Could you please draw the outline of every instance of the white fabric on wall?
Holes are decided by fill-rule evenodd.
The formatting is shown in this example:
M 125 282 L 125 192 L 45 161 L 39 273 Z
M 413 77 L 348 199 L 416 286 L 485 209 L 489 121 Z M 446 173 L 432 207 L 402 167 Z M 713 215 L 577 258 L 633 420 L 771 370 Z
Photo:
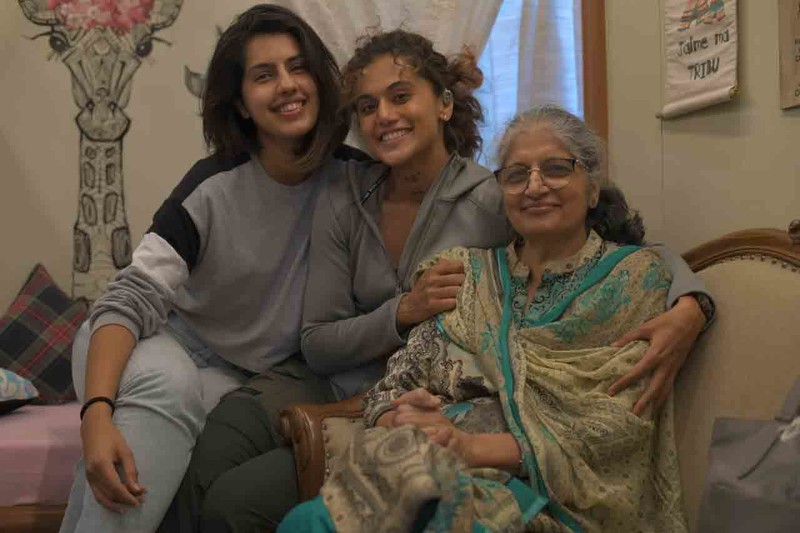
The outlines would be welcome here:
M 521 23 L 518 109 L 523 110 L 533 106 L 548 103 L 558 104 L 581 117 L 583 113 L 582 90 L 581 13 L 581 0 L 524 0 Z
M 436 49 L 446 55 L 459 53 L 466 44 L 479 58 L 486 43 L 503 0 L 287 0 L 273 0 L 273 3 L 289 8 L 303 18 L 315 29 L 334 55 L 340 66 L 344 65 L 355 51 L 357 38 L 373 33 L 401 28 L 418 33 L 432 40 Z M 364 148 L 356 129 L 352 128 L 346 142 L 351 145 Z
M 479 160 L 485 164 L 492 164 L 498 138 L 505 126 L 517 112 L 539 104 L 550 103 L 558 104 L 579 116 L 583 115 L 582 42 L 581 0 L 504 0 L 479 64 L 485 75 L 484 85 L 477 93 L 484 108 L 485 122 L 481 129 L 484 140 L 483 156 Z
M 738 89 L 738 44 L 737 5 L 736 0 L 667 0 L 664 6 L 665 62 L 665 104 L 658 116 L 663 119 L 669 119 L 716 104 L 728 101 L 734 97 Z
M 491 31 L 502 0 L 274 0 L 274 3 L 291 9 L 307 21 L 316 30 L 335 56 L 340 65 L 344 64 L 354 52 L 357 39 L 371 31 L 388 31 L 399 27 L 422 34 L 433 41 L 436 49 L 447 55 L 459 52 L 463 44 L 470 46 L 476 55 L 480 55 Z
M 478 160 L 490 165 L 497 137 L 516 112 L 541 103 L 556 103 L 581 116 L 583 112 L 580 0 L 273 0 L 278 4 L 293 10 L 311 24 L 331 50 L 340 65 L 344 65 L 354 52 L 358 38 L 369 33 L 391 30 L 399 27 L 419 33 L 431 39 L 437 49 L 447 55 L 460 52 L 465 44 L 480 58 L 479 65 L 484 73 L 485 83 L 476 93 L 484 108 L 485 120 L 481 130 L 484 140 L 483 152 Z M 352 132 L 347 142 L 357 145 L 361 144 Z

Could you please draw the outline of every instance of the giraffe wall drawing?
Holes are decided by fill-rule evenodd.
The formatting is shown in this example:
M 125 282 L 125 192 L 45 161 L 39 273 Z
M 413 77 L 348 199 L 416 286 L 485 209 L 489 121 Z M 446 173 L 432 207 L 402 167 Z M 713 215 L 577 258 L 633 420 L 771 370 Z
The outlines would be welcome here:
M 103 292 L 108 282 L 117 271 L 131 263 L 131 238 L 124 205 L 122 142 L 132 122 L 124 111 L 130 96 L 133 77 L 143 59 L 151 54 L 154 42 L 166 42 L 156 36 L 157 32 L 172 25 L 179 14 L 183 0 L 19 0 L 19 4 L 28 21 L 48 29 L 35 37 L 47 37 L 52 52 L 50 57 L 57 56 L 68 67 L 71 77 L 72 96 L 79 109 L 76 120 L 80 135 L 78 216 L 73 229 L 73 260 L 72 297 L 95 301 Z

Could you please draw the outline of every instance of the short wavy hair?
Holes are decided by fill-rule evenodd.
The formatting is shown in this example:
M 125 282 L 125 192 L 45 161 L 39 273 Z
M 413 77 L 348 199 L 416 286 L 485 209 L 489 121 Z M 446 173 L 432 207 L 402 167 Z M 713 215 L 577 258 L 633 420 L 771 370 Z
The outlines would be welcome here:
M 277 5 L 259 4 L 242 13 L 221 35 L 207 70 L 205 88 L 202 97 L 202 116 L 204 137 L 209 149 L 225 157 L 233 158 L 244 152 L 258 150 L 260 146 L 254 121 L 241 117 L 237 104 L 242 100 L 241 86 L 244 74 L 246 46 L 252 37 L 264 34 L 289 34 L 295 38 L 307 63 L 309 71 L 317 86 L 320 104 L 317 123 L 307 135 L 299 150 L 298 168 L 309 171 L 319 166 L 344 141 L 350 124 L 341 120 L 340 72 L 333 56 L 317 34 L 309 25 L 293 12 Z

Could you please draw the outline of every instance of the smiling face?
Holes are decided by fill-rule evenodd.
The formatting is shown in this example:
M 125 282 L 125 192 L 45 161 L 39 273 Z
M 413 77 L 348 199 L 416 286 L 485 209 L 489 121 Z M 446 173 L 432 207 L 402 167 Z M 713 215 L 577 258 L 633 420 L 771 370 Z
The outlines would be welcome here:
M 383 163 L 392 167 L 402 167 L 417 162 L 448 157 L 444 139 L 444 122 L 452 116 L 452 102 L 446 104 L 436 95 L 432 84 L 417 74 L 412 67 L 401 57 L 386 54 L 379 57 L 363 69 L 355 89 L 355 108 L 361 133 L 368 150 Z
M 242 98 L 239 109 L 243 117 L 255 123 L 261 146 L 276 145 L 296 146 L 316 125 L 319 112 L 319 102 L 317 85 L 307 67 L 307 63 L 295 38 L 288 33 L 258 35 L 251 38 L 246 45 L 244 72 L 241 88 Z
M 504 205 L 509 220 L 514 229 L 527 241 L 534 241 L 540 239 L 580 240 L 586 237 L 585 223 L 588 209 L 597 204 L 599 189 L 597 185 L 589 180 L 585 170 L 578 164 L 565 187 L 555 190 L 548 189 L 542 182 L 537 172 L 534 172 L 524 192 L 517 194 L 504 193 Z M 512 143 L 503 166 L 519 164 L 529 167 L 538 167 L 542 161 L 554 158 L 574 158 L 566 146 L 546 125 L 539 125 L 519 133 Z

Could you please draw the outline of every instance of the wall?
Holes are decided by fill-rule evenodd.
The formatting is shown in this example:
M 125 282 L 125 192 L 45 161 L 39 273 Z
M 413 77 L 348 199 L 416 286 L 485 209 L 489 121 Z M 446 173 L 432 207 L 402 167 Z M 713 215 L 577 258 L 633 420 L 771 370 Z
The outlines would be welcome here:
M 611 173 L 645 216 L 650 237 L 663 240 L 679 251 L 729 231 L 754 226 L 785 227 L 791 219 L 800 217 L 800 166 L 796 155 L 800 137 L 800 109 L 781 111 L 778 102 L 777 2 L 739 0 L 740 62 L 740 94 L 735 101 L 663 123 L 654 117 L 661 105 L 662 81 L 661 42 L 662 12 L 658 1 L 606 0 L 607 20 Z M 44 29 L 27 21 L 16 1 L 0 2 L 0 64 L 5 74 L 0 90 L 0 266 L 0 308 L 5 310 L 34 264 L 41 261 L 66 291 L 71 284 L 72 228 L 77 215 L 79 131 L 74 121 L 78 110 L 72 99 L 68 69 L 58 59 L 50 59 L 47 39 L 27 40 Z M 141 237 L 158 205 L 196 159 L 204 155 L 197 101 L 183 86 L 183 66 L 203 71 L 216 40 L 215 25 L 223 26 L 252 2 L 244 0 L 222 2 L 186 1 L 174 25 L 158 34 L 173 46 L 156 43 L 152 54 L 135 73 L 131 98 L 126 110 L 133 122 L 124 140 L 124 172 L 127 215 L 134 244 Z
M 79 180 L 79 131 L 74 119 L 80 110 L 73 100 L 69 70 L 57 56 L 48 61 L 52 53 L 46 36 L 34 41 L 26 39 L 47 29 L 27 21 L 17 0 L 0 2 L 0 61 L 5 74 L 0 90 L 0 180 L 0 310 L 8 306 L 34 264 L 41 261 L 67 293 L 72 285 L 73 228 L 78 214 Z M 201 72 L 205 69 L 217 36 L 216 26 L 226 27 L 234 16 L 256 3 L 252 0 L 186 0 L 173 25 L 157 33 L 157 37 L 170 41 L 171 47 L 157 42 L 133 76 L 131 98 L 124 111 L 133 121 L 123 141 L 124 198 L 134 247 L 150 223 L 153 213 L 193 162 L 204 155 L 198 100 L 184 88 L 184 66 Z M 497 1 L 471 4 L 469 0 L 454 1 L 443 4 L 420 0 L 397 2 L 393 0 L 347 0 L 348 17 L 340 17 L 344 0 L 274 0 L 313 22 L 340 62 L 351 55 L 355 40 L 351 37 L 371 27 L 393 28 L 411 20 L 416 30 L 432 38 L 448 54 L 457 51 L 466 31 L 466 42 L 479 50 L 483 43 L 474 41 L 487 35 L 499 5 Z M 443 25 L 440 20 L 453 20 L 452 12 L 467 13 L 462 5 L 469 5 L 469 17 L 461 16 L 457 24 Z M 48 0 L 26 0 L 32 5 L 44 5 Z M 114 212 L 100 205 L 98 213 Z
M 65 291 L 69 292 L 72 272 L 72 228 L 78 213 L 79 163 L 79 129 L 74 121 L 79 109 L 73 101 L 69 69 L 56 58 L 47 59 L 51 52 L 47 36 L 33 41 L 26 38 L 46 30 L 26 20 L 16 0 L 0 2 L 0 60 L 4 74 L 0 90 L 0 239 L 0 309 L 6 309 L 35 263 L 41 262 Z M 137 243 L 149 225 L 153 213 L 193 162 L 204 155 L 200 126 L 198 100 L 185 89 L 182 75 L 185 63 L 195 70 L 203 70 L 211 54 L 216 37 L 215 24 L 227 25 L 234 13 L 248 2 L 190 2 L 185 2 L 173 26 L 160 32 L 158 36 L 171 42 L 172 47 L 156 42 L 151 55 L 143 61 L 133 78 L 131 99 L 124 112 L 131 118 L 131 125 L 123 140 L 123 157 L 125 204 L 133 243 Z
M 784 111 L 779 107 L 778 30 L 777 1 L 739 0 L 739 95 L 732 101 L 663 123 L 654 116 L 661 109 L 663 90 L 662 30 L 664 1 L 606 0 L 609 101 L 609 151 L 611 175 L 626 192 L 632 205 L 642 211 L 650 237 L 664 241 L 677 251 L 683 251 L 704 241 L 734 230 L 755 227 L 786 228 L 791 220 L 800 216 L 800 108 Z

